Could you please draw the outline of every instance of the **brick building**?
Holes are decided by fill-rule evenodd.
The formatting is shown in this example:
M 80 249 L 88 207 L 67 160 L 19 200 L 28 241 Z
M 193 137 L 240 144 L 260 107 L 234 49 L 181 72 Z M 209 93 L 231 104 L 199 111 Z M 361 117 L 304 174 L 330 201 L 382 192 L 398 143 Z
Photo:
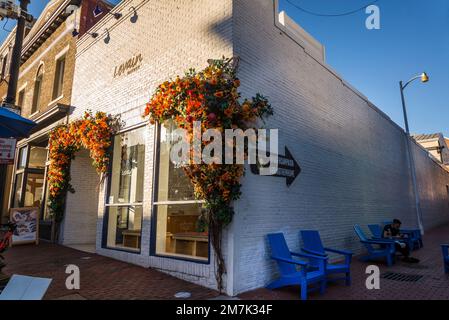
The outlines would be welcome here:
M 414 135 L 413 137 L 417 143 L 418 143 L 428 151 L 432 157 L 448 168 L 449 168 L 449 148 L 448 144 L 449 140 L 444 137 L 442 133 L 435 133 L 433 134 L 424 134 Z
M 15 165 L 6 168 L 5 179 L 0 182 L 5 190 L 2 194 L 2 220 L 7 220 L 10 207 L 39 207 L 41 211 L 41 221 L 40 225 L 41 235 L 45 240 L 50 238 L 52 222 L 46 207 L 46 177 L 48 134 L 51 128 L 67 120 L 67 116 L 70 109 L 72 93 L 72 85 L 75 63 L 76 37 L 81 36 L 113 7 L 106 2 L 100 1 L 103 13 L 95 17 L 91 9 L 97 2 L 96 0 L 51 0 L 32 26 L 26 29 L 22 52 L 16 100 L 16 104 L 22 116 L 26 117 L 36 122 L 37 126 L 29 138 L 18 141 Z M 0 53 L 2 60 L 2 81 L 0 85 L 0 97 L 6 97 L 9 74 L 10 51 L 14 43 L 14 30 L 7 38 L 0 48 Z
M 358 252 L 362 250 L 352 228 L 355 223 L 363 225 L 397 217 L 410 226 L 418 226 L 406 146 L 407 137 L 402 129 L 326 64 L 324 48 L 285 14 L 278 11 L 277 0 L 196 0 L 193 5 L 191 0 L 124 0 L 110 12 L 120 12 L 123 16 L 117 20 L 111 15 L 106 16 L 91 29 L 100 35 L 96 38 L 85 35 L 77 40 L 76 63 L 69 120 L 80 118 L 86 109 L 104 111 L 119 116 L 125 124 L 114 140 L 112 170 L 109 178 L 98 187 L 98 178 L 90 165 L 87 153 L 81 153 L 72 164 L 72 183 L 77 193 L 69 194 L 61 238 L 63 244 L 93 246 L 97 253 L 144 266 L 158 269 L 184 279 L 215 288 L 213 251 L 209 245 L 207 235 L 196 233 L 194 223 L 201 210 L 201 203 L 194 200 L 189 184 L 169 162 L 165 136 L 172 128 L 151 126 L 141 118 L 145 105 L 158 84 L 183 72 L 190 67 L 203 68 L 208 59 L 235 55 L 241 58 L 239 75 L 243 97 L 249 97 L 259 92 L 269 97 L 276 114 L 268 120 L 267 128 L 279 128 L 280 150 L 287 146 L 303 170 L 289 188 L 284 179 L 254 175 L 248 169 L 243 181 L 243 197 L 234 204 L 236 212 L 234 219 L 223 235 L 223 248 L 227 267 L 226 292 L 231 295 L 266 285 L 277 273 L 264 236 L 270 232 L 283 231 L 292 250 L 300 248 L 298 233 L 300 229 L 319 229 L 325 243 Z M 426 150 L 412 141 L 412 150 L 415 160 L 425 230 L 449 222 L 449 171 L 429 156 Z M 115 70 L 131 59 L 137 61 L 132 71 L 117 75 Z

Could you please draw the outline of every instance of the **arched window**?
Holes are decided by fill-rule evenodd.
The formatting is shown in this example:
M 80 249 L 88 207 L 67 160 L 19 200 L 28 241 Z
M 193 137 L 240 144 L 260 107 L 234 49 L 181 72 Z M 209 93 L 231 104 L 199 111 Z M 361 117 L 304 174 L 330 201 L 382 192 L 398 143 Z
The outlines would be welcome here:
M 6 55 L 2 57 L 1 62 L 1 79 L 4 79 L 6 77 L 7 73 L 7 66 L 8 58 L 8 54 L 6 54 Z
M 32 105 L 31 114 L 35 113 L 38 109 L 40 101 L 41 92 L 43 79 L 43 65 L 41 65 L 38 70 L 36 76 L 34 90 L 33 101 Z

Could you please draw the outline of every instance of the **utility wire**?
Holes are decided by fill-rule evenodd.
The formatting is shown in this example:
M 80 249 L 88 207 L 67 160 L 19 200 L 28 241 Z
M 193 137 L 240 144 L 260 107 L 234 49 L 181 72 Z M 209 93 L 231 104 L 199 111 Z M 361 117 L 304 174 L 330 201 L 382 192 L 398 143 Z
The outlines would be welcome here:
M 285 1 L 296 8 L 301 11 L 308 14 L 321 17 L 337 17 L 350 15 L 362 10 L 363 10 L 367 7 L 376 3 L 380 1 L 381 0 L 374 0 L 364 6 L 351 11 L 337 14 L 333 14 L 319 13 L 311 11 L 302 7 L 297 4 L 293 3 L 291 0 L 287 0 Z

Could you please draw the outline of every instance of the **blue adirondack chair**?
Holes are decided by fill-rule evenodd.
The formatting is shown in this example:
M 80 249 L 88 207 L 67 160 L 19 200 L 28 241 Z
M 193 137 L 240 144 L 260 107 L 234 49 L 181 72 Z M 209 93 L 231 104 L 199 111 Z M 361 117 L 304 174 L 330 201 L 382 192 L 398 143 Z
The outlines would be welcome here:
M 443 257 L 444 267 L 445 273 L 449 273 L 449 244 L 443 244 L 441 245 L 442 249 Z
M 274 289 L 286 286 L 295 285 L 300 285 L 300 296 L 302 300 L 306 300 L 308 287 L 309 284 L 318 283 L 320 287 L 320 293 L 323 294 L 326 288 L 326 276 L 325 272 L 327 257 L 318 256 L 307 254 L 291 252 L 288 247 L 283 234 L 281 233 L 267 234 L 267 236 L 271 249 L 271 258 L 275 260 L 277 263 L 280 274 L 279 278 L 267 285 L 267 289 Z M 318 269 L 313 271 L 307 270 L 308 263 L 302 260 L 293 259 L 292 256 L 295 256 L 310 259 L 315 259 L 320 261 Z M 299 266 L 299 271 L 296 267 Z
M 395 246 L 394 241 L 389 241 L 377 239 L 376 240 L 372 239 L 368 239 L 359 225 L 354 225 L 354 229 L 362 244 L 364 245 L 368 252 L 368 255 L 362 257 L 361 260 L 363 261 L 374 260 L 380 258 L 386 258 L 387 264 L 390 267 L 394 262 L 395 250 Z M 375 246 L 380 246 L 380 248 L 375 248 Z
M 418 249 L 423 247 L 423 243 L 422 236 L 420 229 L 416 228 L 402 228 L 400 229 L 401 233 L 408 234 L 409 238 L 413 239 L 413 246 L 410 246 L 411 250 Z M 383 222 L 383 226 L 387 225 L 388 224 L 392 224 L 392 220 L 386 220 L 384 221 Z
M 368 227 L 371 232 L 373 236 L 372 239 L 375 240 L 386 240 L 397 241 L 406 243 L 412 251 L 414 247 L 414 243 L 415 239 L 414 239 L 410 236 L 406 238 L 396 240 L 383 238 L 382 236 L 383 230 L 381 226 L 377 224 L 372 224 L 368 225 Z
M 350 266 L 353 253 L 349 251 L 333 249 L 332 248 L 324 247 L 321 240 L 319 232 L 315 230 L 302 230 L 300 232 L 303 242 L 304 247 L 301 249 L 305 253 L 327 257 L 327 252 L 338 253 L 336 254 L 344 255 L 345 259 L 344 263 L 336 264 L 326 264 L 326 275 L 342 273 L 346 275 L 341 279 L 345 279 L 346 285 L 350 285 L 351 283 Z M 311 266 L 317 268 L 319 261 L 315 259 L 314 261 L 312 258 Z M 329 277 L 327 280 L 330 281 Z

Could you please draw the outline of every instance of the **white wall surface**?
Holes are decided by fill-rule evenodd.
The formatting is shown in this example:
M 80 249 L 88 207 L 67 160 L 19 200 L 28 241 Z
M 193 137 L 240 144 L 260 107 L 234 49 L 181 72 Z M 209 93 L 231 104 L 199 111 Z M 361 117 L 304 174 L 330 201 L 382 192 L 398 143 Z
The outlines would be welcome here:
M 352 250 L 360 254 L 362 248 L 353 231 L 353 224 L 365 225 L 397 217 L 402 220 L 405 226 L 417 226 L 413 193 L 407 159 L 405 134 L 400 128 L 331 70 L 308 54 L 292 39 L 275 26 L 272 0 L 235 0 L 234 5 L 234 53 L 241 57 L 240 77 L 244 96 L 252 96 L 258 91 L 268 96 L 276 113 L 268 122 L 267 128 L 280 128 L 280 151 L 286 145 L 302 168 L 302 173 L 288 189 L 282 178 L 256 176 L 248 172 L 243 181 L 243 197 L 237 204 L 238 211 L 234 220 L 234 261 L 234 294 L 266 285 L 277 274 L 276 265 L 269 259 L 270 253 L 265 237 L 267 233 L 283 231 L 291 249 L 296 250 L 300 248 L 299 230 L 304 229 L 316 229 L 320 231 L 323 241 L 327 246 Z M 427 152 L 416 146 L 414 147 L 422 205 L 424 225 L 427 229 L 449 221 L 448 197 L 445 186 L 449 183 L 449 174 L 428 157 Z

